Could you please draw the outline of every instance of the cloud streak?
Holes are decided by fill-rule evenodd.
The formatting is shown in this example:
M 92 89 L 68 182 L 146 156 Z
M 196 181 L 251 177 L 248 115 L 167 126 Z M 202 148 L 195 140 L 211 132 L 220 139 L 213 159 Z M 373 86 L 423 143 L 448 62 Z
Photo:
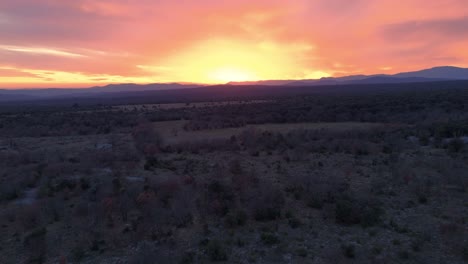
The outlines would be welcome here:
M 50 48 L 34 47 L 9 46 L 4 45 L 0 45 L 0 50 L 1 50 L 24 53 L 37 54 L 56 56 L 63 57 L 67 57 L 76 58 L 85 57 L 85 55 L 69 52 L 57 49 Z

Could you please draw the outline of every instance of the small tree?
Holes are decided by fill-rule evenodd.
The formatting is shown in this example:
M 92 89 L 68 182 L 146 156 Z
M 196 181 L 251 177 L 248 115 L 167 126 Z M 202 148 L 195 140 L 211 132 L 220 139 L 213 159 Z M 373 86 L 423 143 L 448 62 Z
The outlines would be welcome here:
M 135 127 L 132 134 L 134 141 L 135 147 L 142 153 L 146 156 L 153 156 L 161 150 L 162 143 L 162 139 L 160 135 L 153 126 L 149 123 L 142 123 Z

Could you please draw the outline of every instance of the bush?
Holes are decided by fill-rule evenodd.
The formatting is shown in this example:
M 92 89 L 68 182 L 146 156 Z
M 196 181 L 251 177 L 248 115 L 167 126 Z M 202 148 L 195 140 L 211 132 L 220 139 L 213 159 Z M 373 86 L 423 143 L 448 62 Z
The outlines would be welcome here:
M 132 134 L 134 141 L 136 149 L 138 150 L 146 156 L 152 156 L 159 152 L 160 152 L 162 144 L 162 139 L 159 133 L 154 128 L 151 123 L 144 123 L 139 125 L 133 130 Z
M 357 208 L 353 205 L 352 201 L 351 201 L 343 199 L 337 201 L 335 210 L 335 214 L 336 220 L 338 223 L 347 224 L 358 224 L 360 220 L 360 216 L 358 210 L 357 212 Z
M 295 229 L 301 226 L 302 224 L 302 223 L 299 219 L 295 218 L 292 218 L 288 220 L 288 223 L 291 228 Z
M 229 211 L 229 210 L 235 206 L 234 201 L 234 193 L 231 186 L 224 182 L 219 180 L 213 180 L 206 186 L 205 201 L 208 203 L 209 211 L 219 216 L 225 216 Z
M 406 260 L 410 258 L 410 255 L 408 251 L 404 250 L 403 250 L 399 252 L 398 255 L 400 258 Z
M 375 225 L 379 223 L 380 222 L 383 211 L 380 207 L 376 206 L 374 206 L 366 205 L 362 210 L 361 225 L 364 227 L 370 227 Z
M 464 143 L 461 139 L 457 138 L 455 139 L 453 139 L 448 143 L 447 148 L 449 152 L 453 153 L 457 153 L 462 152 L 465 146 Z
M 348 198 L 343 198 L 337 201 L 335 211 L 336 222 L 342 224 L 349 225 L 360 224 L 364 227 L 369 227 L 374 225 L 380 222 L 380 219 L 383 212 L 381 208 L 375 204 L 372 204 L 366 201 L 359 201 Z
M 255 220 L 258 221 L 263 222 L 276 220 L 276 219 L 280 218 L 281 214 L 281 209 L 274 207 L 276 206 L 273 206 L 269 207 L 260 207 L 255 210 L 254 215 Z
M 307 249 L 303 248 L 298 248 L 296 252 L 298 256 L 303 257 L 307 257 L 308 254 Z
M 210 260 L 213 261 L 217 262 L 220 261 L 227 261 L 228 257 L 227 253 L 224 247 L 220 242 L 216 240 L 211 240 L 213 241 L 209 241 L 207 247 L 207 253 Z
M 462 252 L 462 256 L 465 261 L 468 261 L 468 243 L 466 243 L 463 247 Z
M 46 239 L 47 229 L 44 227 L 34 229 L 25 235 L 23 243 L 24 243 L 25 248 L 28 255 L 28 263 L 44 263 L 46 259 L 47 250 L 46 245 L 45 237 Z
M 236 211 L 228 213 L 226 216 L 225 223 L 227 227 L 232 228 L 245 225 L 245 224 L 247 220 L 247 214 L 242 210 L 236 210 Z
M 264 187 L 254 205 L 253 212 L 254 220 L 263 222 L 276 220 L 281 217 L 281 212 L 284 205 L 284 198 L 283 194 L 280 190 L 272 188 L 271 186 L 264 186 Z
M 81 245 L 76 245 L 71 251 L 71 257 L 74 261 L 81 262 L 84 258 L 86 255 L 85 247 Z
M 11 186 L 5 186 L 0 192 L 0 201 L 11 201 L 16 199 L 19 197 L 17 189 L 13 187 L 12 189 Z
M 191 251 L 188 251 L 183 254 L 179 262 L 179 264 L 189 264 L 194 263 L 195 259 L 195 253 Z
M 148 157 L 145 162 L 144 167 L 144 169 L 150 171 L 148 170 L 152 170 L 152 169 L 157 167 L 158 165 L 158 160 L 154 157 Z
M 350 187 L 343 175 L 315 175 L 299 175 L 290 177 L 290 184 L 287 189 L 287 191 L 292 192 L 296 199 L 303 199 L 307 206 L 316 209 L 322 209 L 325 204 L 335 202 L 337 198 L 341 196 Z
M 306 203 L 308 207 L 316 209 L 322 209 L 325 203 L 323 199 L 314 195 L 309 195 L 308 194 Z
M 354 245 L 345 245 L 341 248 L 343 248 L 344 257 L 345 256 L 348 258 L 355 258 L 355 249 Z
M 261 239 L 265 245 L 273 245 L 279 243 L 279 239 L 276 235 L 269 233 L 262 233 L 261 235 Z
M 234 174 L 235 175 L 239 175 L 243 173 L 243 171 L 241 163 L 239 159 L 233 159 L 229 164 L 229 169 L 230 173 Z

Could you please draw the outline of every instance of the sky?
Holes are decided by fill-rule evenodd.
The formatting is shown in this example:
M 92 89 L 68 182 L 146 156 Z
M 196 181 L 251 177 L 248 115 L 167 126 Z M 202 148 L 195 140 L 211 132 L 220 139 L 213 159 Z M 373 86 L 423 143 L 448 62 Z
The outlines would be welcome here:
M 218 83 L 273 79 L 313 79 L 322 77 L 382 73 L 393 73 L 447 65 L 468 67 L 468 0 L 290 0 L 176 0 L 0 0 L 0 88 L 83 87 L 113 83 L 145 83 L 168 82 Z

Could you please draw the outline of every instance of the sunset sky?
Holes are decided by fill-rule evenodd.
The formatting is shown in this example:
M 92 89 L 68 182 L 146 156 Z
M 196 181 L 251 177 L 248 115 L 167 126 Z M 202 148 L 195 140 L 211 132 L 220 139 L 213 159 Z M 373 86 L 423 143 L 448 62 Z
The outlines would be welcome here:
M 191 82 L 202 83 L 223 83 L 230 81 L 273 79 L 305 79 L 358 74 L 391 73 L 427 68 L 441 65 L 468 66 L 468 0 L 462 0 L 294 0 L 288 1 L 280 0 L 100 0 L 0 0 L 0 88 L 61 87 L 83 87 L 113 83 Z

